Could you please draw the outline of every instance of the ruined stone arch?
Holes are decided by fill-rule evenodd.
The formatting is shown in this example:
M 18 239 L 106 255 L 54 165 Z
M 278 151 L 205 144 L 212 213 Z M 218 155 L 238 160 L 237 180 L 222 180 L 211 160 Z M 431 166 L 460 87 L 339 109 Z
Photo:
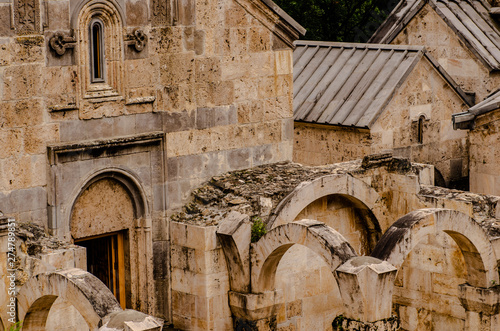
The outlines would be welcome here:
M 446 209 L 422 209 L 410 213 L 402 217 L 391 226 L 382 237 L 373 252 L 372 256 L 390 263 L 400 269 L 408 254 L 428 235 L 443 231 L 453 239 L 459 247 L 463 255 L 467 269 L 467 281 L 471 286 L 487 288 L 499 283 L 497 260 L 492 246 L 487 234 L 481 226 L 469 216 L 460 212 Z
M 55 300 L 60 297 L 73 305 L 86 321 L 91 331 L 98 330 L 102 323 L 102 319 L 109 314 L 113 312 L 121 311 L 120 306 L 113 295 L 103 283 L 90 273 L 80 269 L 68 269 L 62 271 L 39 274 L 30 278 L 26 284 L 22 286 L 17 297 L 18 305 L 19 319 L 23 321 L 23 330 L 28 331 L 39 331 L 45 330 L 45 326 L 49 312 Z
M 352 197 L 358 200 L 372 211 L 380 197 L 378 193 L 371 187 L 361 180 L 346 174 L 324 176 L 307 182 L 303 182 L 281 201 L 270 216 L 267 228 L 270 229 L 293 221 L 302 210 L 310 204 L 320 198 L 329 195 L 340 194 Z
M 356 256 L 356 252 L 340 233 L 320 222 L 312 220 L 302 220 L 300 221 L 284 224 L 274 228 L 267 233 L 256 243 L 252 245 L 251 260 L 251 288 L 253 293 L 259 293 L 274 290 L 276 270 L 281 259 L 290 247 L 296 244 L 302 245 L 312 250 L 324 259 L 332 272 L 332 273 L 342 264 L 351 258 Z
M 318 178 L 312 181 L 302 183 L 279 204 L 271 216 L 267 226 L 268 229 L 299 219 L 315 219 L 321 221 L 334 228 L 345 236 L 357 250 L 358 254 L 367 255 L 373 250 L 382 233 L 378 218 L 375 214 L 381 208 L 375 208 L 380 200 L 380 195 L 371 187 L 364 182 L 349 175 L 344 174 L 340 175 L 330 175 Z M 336 208 L 348 208 L 356 214 L 348 219 L 350 225 L 344 225 L 344 221 L 337 225 L 335 220 L 340 219 L 338 214 L 340 210 Z M 318 205 L 322 207 L 327 214 L 320 215 L 306 211 L 318 210 Z M 342 228 L 356 229 L 349 231 Z M 358 237 L 359 240 L 351 241 Z M 357 231 L 355 235 L 353 231 Z

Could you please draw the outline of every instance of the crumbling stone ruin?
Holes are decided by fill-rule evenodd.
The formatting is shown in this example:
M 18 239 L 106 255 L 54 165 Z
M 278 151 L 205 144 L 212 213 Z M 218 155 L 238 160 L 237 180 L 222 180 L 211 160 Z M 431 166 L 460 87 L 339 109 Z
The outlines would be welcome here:
M 500 330 L 500 196 L 497 70 L 500 66 L 500 33 L 497 27 L 498 4 L 484 1 L 402 0 L 367 45 L 296 41 L 306 31 L 270 0 L 76 0 L 66 1 L 8 0 L 0 3 L 0 170 L 0 331 L 22 321 L 22 330 L 92 331 L 139 330 L 482 330 Z

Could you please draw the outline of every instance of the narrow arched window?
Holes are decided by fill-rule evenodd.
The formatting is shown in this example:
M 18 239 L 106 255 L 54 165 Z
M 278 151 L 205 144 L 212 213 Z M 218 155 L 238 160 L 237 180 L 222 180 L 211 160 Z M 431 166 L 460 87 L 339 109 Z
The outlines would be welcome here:
M 105 65 L 104 56 L 104 27 L 102 21 L 98 19 L 91 20 L 89 35 L 90 33 L 90 60 L 91 78 L 91 82 L 104 82 L 104 63 Z
M 417 135 L 417 140 L 419 144 L 422 144 L 423 142 L 423 136 L 424 122 L 425 118 L 422 114 L 422 116 L 420 116 L 418 120 Z

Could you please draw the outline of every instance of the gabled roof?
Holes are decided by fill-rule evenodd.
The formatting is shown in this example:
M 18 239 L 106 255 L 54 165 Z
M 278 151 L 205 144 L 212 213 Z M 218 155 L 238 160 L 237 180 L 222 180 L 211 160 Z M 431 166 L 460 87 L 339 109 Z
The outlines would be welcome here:
M 422 8 L 427 2 L 479 59 L 491 70 L 500 70 L 500 33 L 492 16 L 497 14 L 497 7 L 492 8 L 487 2 L 476 0 L 403 0 L 396 7 L 371 38 L 368 42 L 377 43 L 388 43 L 392 42 L 411 20 Z
M 425 56 L 455 90 L 471 106 L 474 102 L 463 92 L 453 80 L 426 52 L 423 46 L 406 46 L 371 44 L 359 44 L 324 42 L 296 41 L 294 55 L 294 120 L 312 123 L 370 128 L 382 113 L 400 87 L 420 60 Z
M 500 109 L 500 90 L 493 93 L 483 101 L 472 107 L 465 112 L 454 114 L 452 116 L 453 124 L 455 129 L 465 129 L 463 130 L 473 129 L 475 120 L 477 116 L 488 113 L 495 110 Z

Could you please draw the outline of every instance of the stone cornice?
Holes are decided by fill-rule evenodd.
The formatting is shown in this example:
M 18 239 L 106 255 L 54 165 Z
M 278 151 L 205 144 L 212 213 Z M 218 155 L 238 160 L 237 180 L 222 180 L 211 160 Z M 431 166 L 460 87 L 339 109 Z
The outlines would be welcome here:
M 236 0 L 237 3 L 241 5 L 244 9 L 275 34 L 292 49 L 294 48 L 293 42 L 298 39 L 299 39 L 300 35 L 305 35 L 306 30 L 275 4 L 269 0 Z

